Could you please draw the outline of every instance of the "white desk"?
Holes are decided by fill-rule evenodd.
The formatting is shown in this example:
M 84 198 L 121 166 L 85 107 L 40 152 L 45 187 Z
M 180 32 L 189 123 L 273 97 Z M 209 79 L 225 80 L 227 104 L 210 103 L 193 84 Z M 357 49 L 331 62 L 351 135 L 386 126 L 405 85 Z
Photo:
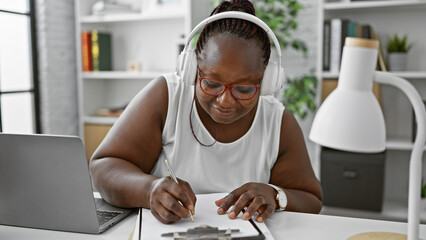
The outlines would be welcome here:
M 383 221 L 354 218 L 320 215 L 285 212 L 277 212 L 266 223 L 276 240 L 284 239 L 289 240 L 310 240 L 314 239 L 323 240 L 343 240 L 358 233 L 373 231 L 377 232 L 382 231 L 401 233 L 406 234 L 406 223 Z M 125 240 L 129 239 L 130 234 L 134 227 L 137 214 L 135 213 L 102 234 L 98 235 L 94 235 L 73 233 L 23 228 L 0 225 L 0 240 L 19 239 L 58 239 L 65 240 L 72 239 L 93 240 L 97 239 L 112 240 Z M 426 240 L 426 225 L 420 225 L 420 237 Z

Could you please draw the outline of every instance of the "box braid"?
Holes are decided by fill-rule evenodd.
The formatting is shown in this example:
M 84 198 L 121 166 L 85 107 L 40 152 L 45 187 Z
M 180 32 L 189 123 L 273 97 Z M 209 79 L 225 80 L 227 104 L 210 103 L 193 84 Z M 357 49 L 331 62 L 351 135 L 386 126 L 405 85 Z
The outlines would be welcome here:
M 256 39 L 258 42 L 263 52 L 263 56 L 265 67 L 269 61 L 271 49 L 269 37 L 267 33 L 260 27 L 253 23 L 242 19 L 235 19 L 229 18 L 215 21 L 205 26 L 201 32 L 197 41 L 196 50 L 197 55 L 202 51 L 208 39 L 212 34 L 217 33 L 225 33 L 233 35 L 237 37 L 248 39 Z M 245 12 L 250 14 L 255 15 L 255 10 L 251 2 L 247 0 L 233 0 L 229 1 L 224 1 L 219 4 L 212 12 L 210 16 L 221 12 L 230 11 L 238 11 Z

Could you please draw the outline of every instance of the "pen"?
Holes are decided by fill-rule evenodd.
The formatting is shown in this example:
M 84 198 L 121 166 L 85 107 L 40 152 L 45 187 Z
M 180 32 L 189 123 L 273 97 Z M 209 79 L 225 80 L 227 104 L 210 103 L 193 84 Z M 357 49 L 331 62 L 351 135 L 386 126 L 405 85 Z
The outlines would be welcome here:
M 171 166 L 167 159 L 165 159 L 166 166 L 167 166 L 170 177 L 171 178 L 178 184 L 179 184 L 177 179 Z M 192 221 L 193 222 L 194 222 L 194 218 L 191 212 L 192 211 L 189 211 L 190 217 Z

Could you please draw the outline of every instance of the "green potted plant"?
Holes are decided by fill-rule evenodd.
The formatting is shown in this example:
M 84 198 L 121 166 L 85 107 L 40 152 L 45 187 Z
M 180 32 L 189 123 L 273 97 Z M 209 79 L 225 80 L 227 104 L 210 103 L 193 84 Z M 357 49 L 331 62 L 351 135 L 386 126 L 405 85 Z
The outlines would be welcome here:
M 303 40 L 293 37 L 293 32 L 297 30 L 298 26 L 297 16 L 303 8 L 299 0 L 252 0 L 256 10 L 256 15 L 264 21 L 272 29 L 278 40 L 282 49 L 290 47 L 297 51 L 300 51 L 304 57 L 307 57 L 308 49 L 306 44 Z M 307 116 L 309 112 L 314 112 L 316 109 L 316 104 L 315 100 L 317 91 L 317 78 L 316 78 L 313 70 L 311 70 L 309 74 L 304 74 L 304 75 L 286 79 L 286 82 L 282 100 L 287 109 L 291 111 L 296 117 L 303 120 Z
M 314 112 L 316 109 L 316 105 L 315 101 L 317 85 L 317 80 L 314 74 L 313 73 L 297 77 L 288 79 L 288 87 L 285 89 L 283 97 L 283 103 L 286 107 L 289 110 L 295 115 L 302 119 L 306 117 L 310 111 Z
M 396 33 L 394 36 L 388 39 L 386 47 L 387 48 L 389 69 L 392 71 L 405 71 L 407 66 L 406 64 L 407 60 L 407 54 L 413 45 L 412 43 L 408 43 L 408 39 L 407 34 L 400 38 Z
M 271 28 L 279 41 L 280 45 L 283 49 L 287 48 L 289 46 L 298 51 L 302 51 L 302 53 L 306 56 L 308 50 L 306 43 L 302 40 L 293 37 L 292 32 L 298 29 L 297 15 L 303 7 L 299 2 L 299 0 L 251 0 L 255 8 L 257 17 L 261 19 Z M 223 0 L 212 0 L 213 7 L 216 7 Z

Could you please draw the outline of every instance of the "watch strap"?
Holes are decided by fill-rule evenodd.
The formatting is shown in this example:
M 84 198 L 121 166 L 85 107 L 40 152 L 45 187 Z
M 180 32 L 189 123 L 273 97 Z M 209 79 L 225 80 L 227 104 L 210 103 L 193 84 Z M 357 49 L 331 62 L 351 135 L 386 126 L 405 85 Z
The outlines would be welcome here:
M 267 184 L 272 187 L 277 191 L 276 200 L 278 207 L 276 210 L 280 211 L 284 211 L 287 205 L 287 198 L 286 194 L 283 189 L 282 189 L 279 187 L 272 184 Z

